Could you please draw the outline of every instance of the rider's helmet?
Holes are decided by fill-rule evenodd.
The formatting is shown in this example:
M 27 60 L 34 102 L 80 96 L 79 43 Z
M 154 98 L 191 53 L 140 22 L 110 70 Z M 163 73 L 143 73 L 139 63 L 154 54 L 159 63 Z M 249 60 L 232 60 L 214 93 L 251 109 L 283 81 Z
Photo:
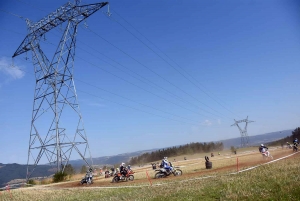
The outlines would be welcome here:
M 263 145 L 265 144 L 261 144 L 261 147 L 265 146 Z
M 125 162 L 124 164 L 122 161 L 121 166 L 125 166 Z

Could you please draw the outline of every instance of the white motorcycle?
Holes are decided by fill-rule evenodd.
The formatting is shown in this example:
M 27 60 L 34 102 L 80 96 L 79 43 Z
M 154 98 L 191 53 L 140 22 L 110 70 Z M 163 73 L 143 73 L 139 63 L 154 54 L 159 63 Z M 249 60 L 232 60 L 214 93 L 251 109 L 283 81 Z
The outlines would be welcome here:
M 269 149 L 263 149 L 261 153 L 263 157 L 264 160 L 271 159 L 272 161 L 273 157 L 268 150 Z

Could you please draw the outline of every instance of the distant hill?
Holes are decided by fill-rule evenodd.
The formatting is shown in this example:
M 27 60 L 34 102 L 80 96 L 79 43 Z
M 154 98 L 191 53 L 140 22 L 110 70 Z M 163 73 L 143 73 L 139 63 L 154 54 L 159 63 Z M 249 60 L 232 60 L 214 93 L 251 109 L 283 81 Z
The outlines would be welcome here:
M 286 130 L 277 132 L 273 132 L 260 135 L 250 136 L 249 137 L 249 145 L 252 146 L 258 146 L 263 143 L 265 144 L 269 142 L 276 141 L 278 140 L 286 137 L 292 135 L 293 128 L 289 130 Z M 223 140 L 220 141 L 223 142 L 224 148 L 225 149 L 232 147 L 230 146 L 239 147 L 241 146 L 241 137 L 238 137 L 236 138 L 229 139 Z
M 7 183 L 8 182 L 14 179 L 22 179 L 26 178 L 27 166 L 28 165 L 22 165 L 14 163 L 12 164 L 4 164 L 0 163 L 0 187 L 2 187 L 6 185 Z M 34 172 L 32 176 L 33 177 L 43 177 L 51 175 L 55 173 L 54 171 L 53 173 L 53 167 L 48 165 L 39 165 Z M 52 168 L 52 172 L 51 170 Z
M 16 179 L 23 179 L 26 177 L 27 165 L 22 165 L 14 163 L 12 164 L 4 164 L 0 163 L 0 187 L 4 186 L 10 181 Z M 157 148 L 155 149 L 145 150 L 128 153 L 121 154 L 110 156 L 105 156 L 93 158 L 93 163 L 96 165 L 106 165 L 111 166 L 115 164 L 119 164 L 122 162 L 127 162 L 131 157 L 140 155 L 147 152 L 151 152 L 160 149 L 164 148 Z M 276 132 L 268 133 L 260 135 L 253 136 L 249 136 L 250 145 L 257 146 L 262 143 L 266 143 L 278 140 L 291 135 L 293 130 L 287 130 Z M 39 177 L 48 176 L 54 174 L 52 166 L 48 165 L 39 165 L 34 172 L 33 177 Z M 241 137 L 223 140 L 222 140 L 225 150 L 232 146 L 239 147 L 241 142 Z M 78 171 L 84 163 L 83 160 L 72 160 L 68 162 Z
M 125 163 L 129 161 L 131 157 L 140 155 L 144 153 L 154 151 L 159 149 L 151 149 L 149 150 L 145 150 L 133 152 L 120 154 L 111 156 L 105 156 L 93 158 L 93 164 L 96 165 L 107 165 L 111 166 L 115 164 L 120 164 L 121 162 L 125 162 Z M 76 169 L 77 169 L 83 165 L 85 165 L 84 161 L 80 159 L 81 160 L 70 160 L 69 163 L 70 164 Z

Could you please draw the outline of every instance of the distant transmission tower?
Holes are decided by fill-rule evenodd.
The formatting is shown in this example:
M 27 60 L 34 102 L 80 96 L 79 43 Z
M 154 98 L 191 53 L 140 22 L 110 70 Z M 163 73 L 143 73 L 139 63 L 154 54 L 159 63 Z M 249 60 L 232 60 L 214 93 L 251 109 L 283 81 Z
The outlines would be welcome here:
M 55 11 L 36 23 L 32 23 L 27 18 L 28 34 L 16 51 L 13 56 L 14 57 L 31 50 L 36 82 L 35 88 L 28 153 L 27 168 L 27 181 L 36 168 L 42 158 L 47 161 L 52 165 L 56 165 L 57 171 L 64 171 L 65 167 L 69 162 L 72 152 L 75 150 L 88 166 L 92 166 L 92 160 L 87 138 L 84 127 L 82 118 L 79 107 L 73 76 L 73 69 L 75 53 L 76 36 L 78 24 L 109 3 L 108 2 L 96 3 L 95 4 L 81 5 L 79 0 L 75 0 L 74 4 L 69 2 L 59 8 Z M 50 62 L 40 47 L 40 41 L 45 34 L 52 29 L 62 24 L 66 25 L 64 31 L 51 61 Z M 89 154 L 91 162 L 89 163 L 85 157 Z
M 234 118 L 235 123 L 232 125 L 230 126 L 237 126 L 240 132 L 241 136 L 241 147 L 247 147 L 245 146 L 249 145 L 249 139 L 248 135 L 247 130 L 248 123 L 255 122 L 253 121 L 249 121 L 248 119 L 248 115 L 247 118 L 242 120 L 236 121 Z M 244 129 L 242 129 L 239 125 L 239 123 L 243 123 L 244 122 L 246 123 Z

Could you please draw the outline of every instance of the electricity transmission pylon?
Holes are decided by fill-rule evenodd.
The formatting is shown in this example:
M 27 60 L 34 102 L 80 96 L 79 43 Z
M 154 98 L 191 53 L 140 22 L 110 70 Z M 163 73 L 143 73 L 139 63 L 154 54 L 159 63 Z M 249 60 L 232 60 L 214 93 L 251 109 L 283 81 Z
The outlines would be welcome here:
M 234 118 L 235 123 L 232 125 L 230 126 L 237 126 L 240 132 L 241 136 L 241 147 L 247 147 L 245 146 L 249 145 L 249 139 L 248 135 L 247 130 L 248 123 L 255 122 L 253 121 L 248 120 L 248 115 L 247 118 L 242 120 L 236 121 Z M 242 129 L 239 125 L 239 123 L 243 123 L 244 121 L 245 125 L 244 129 Z
M 31 125 L 28 154 L 27 167 L 27 180 L 28 180 L 42 159 L 52 165 L 56 165 L 56 171 L 64 171 L 64 170 L 70 159 L 73 151 L 79 155 L 89 167 L 93 164 L 87 138 L 78 102 L 73 76 L 73 69 L 75 53 L 76 37 L 78 24 L 109 3 L 108 2 L 96 3 L 95 4 L 81 5 L 79 0 L 75 0 L 74 4 L 69 2 L 59 8 L 55 11 L 36 23 L 33 23 L 26 18 L 26 22 L 28 27 L 28 34 L 16 51 L 12 57 L 15 57 L 28 51 L 32 51 L 32 60 L 34 68 L 36 85 L 35 86 Z M 55 52 L 51 61 L 47 57 L 40 47 L 40 41 L 46 33 L 60 25 L 64 25 L 65 28 Z M 89 155 L 90 162 L 88 162 L 86 155 Z

